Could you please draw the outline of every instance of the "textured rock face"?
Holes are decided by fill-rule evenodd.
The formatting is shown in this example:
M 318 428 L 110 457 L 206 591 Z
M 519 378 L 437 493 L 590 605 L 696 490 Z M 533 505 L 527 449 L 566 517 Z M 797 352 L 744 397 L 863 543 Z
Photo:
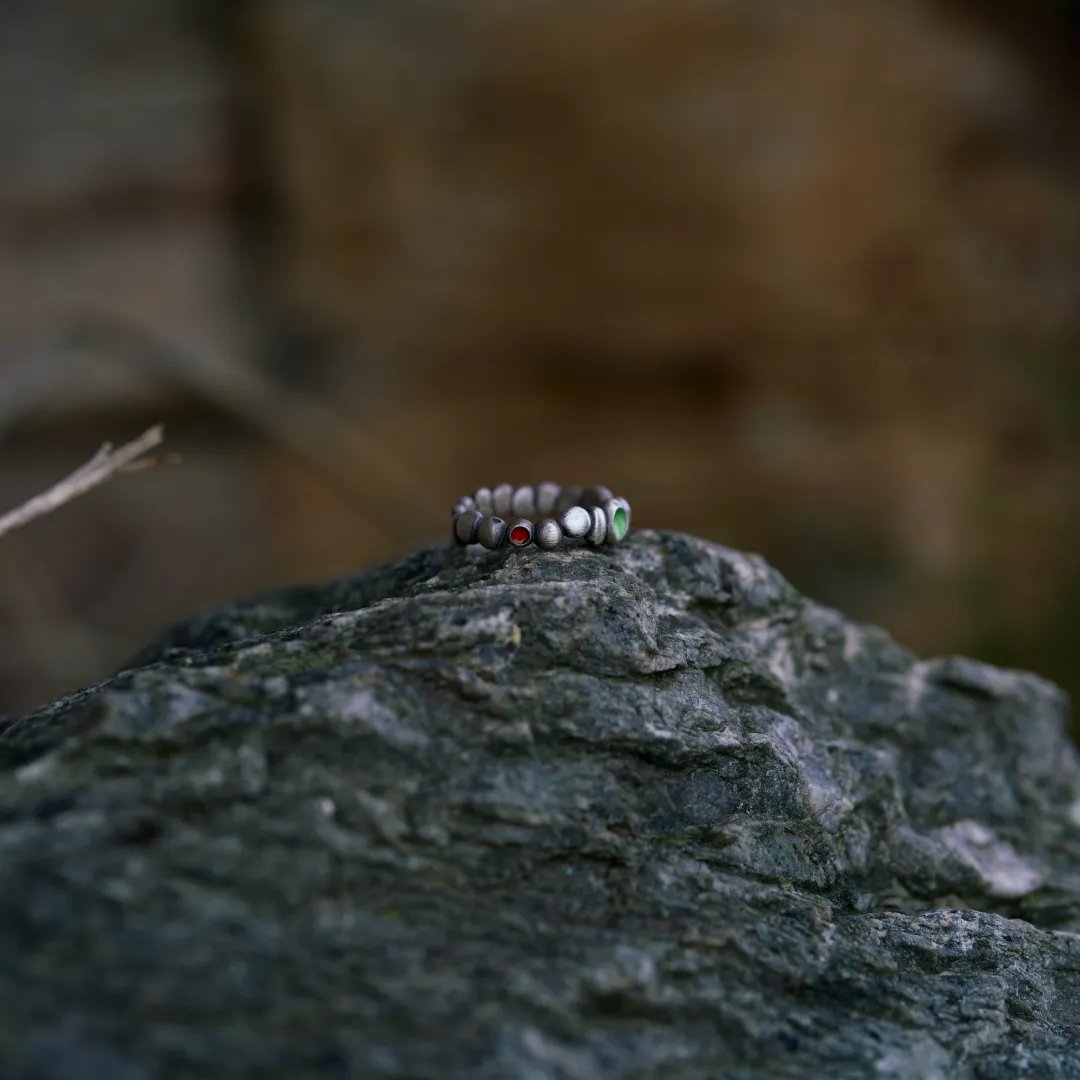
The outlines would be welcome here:
M 184 625 L 118 677 L 8 725 L 0 737 L 0 1042 L 4 1077 L 233 1077 L 728 1078 L 804 1076 L 911 1078 L 1080 1077 L 1080 775 L 1061 693 L 1039 678 L 957 659 L 920 662 L 879 632 L 806 600 L 760 559 L 676 534 L 638 532 L 613 553 L 434 550 L 330 585 L 282 591 Z

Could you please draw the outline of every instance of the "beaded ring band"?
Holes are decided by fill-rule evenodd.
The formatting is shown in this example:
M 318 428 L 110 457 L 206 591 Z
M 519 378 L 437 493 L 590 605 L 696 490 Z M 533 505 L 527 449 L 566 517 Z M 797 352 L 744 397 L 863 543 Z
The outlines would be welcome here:
M 506 545 L 522 549 L 532 543 L 545 551 L 562 547 L 568 538 L 589 546 L 617 544 L 629 532 L 631 512 L 628 500 L 615 496 L 605 487 L 561 487 L 551 482 L 517 488 L 507 483 L 494 488 L 482 488 L 460 500 L 452 509 L 452 532 L 455 542 L 462 546 L 476 542 L 493 551 Z M 532 520 L 534 514 L 547 515 L 536 521 Z

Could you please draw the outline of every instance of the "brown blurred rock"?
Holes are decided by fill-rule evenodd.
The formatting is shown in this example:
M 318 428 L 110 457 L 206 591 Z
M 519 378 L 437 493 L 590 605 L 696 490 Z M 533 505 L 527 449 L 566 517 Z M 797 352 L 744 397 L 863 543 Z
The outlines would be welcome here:
M 373 5 L 281 0 L 258 8 L 251 38 L 281 190 L 278 293 L 290 308 L 350 334 L 373 358 L 414 371 L 452 362 L 459 377 L 487 377 L 494 363 L 509 362 L 516 380 L 551 363 L 621 371 L 630 363 L 668 367 L 676 359 L 753 373 L 757 380 L 835 398 L 837 380 L 859 374 L 867 385 L 849 396 L 890 407 L 925 398 L 925 383 L 946 376 L 943 390 L 960 388 L 978 366 L 1077 333 L 1077 161 L 1055 136 L 1040 89 L 1002 45 L 919 4 L 811 3 L 796 20 L 787 5 L 626 2 L 572 5 L 551 0 L 520 9 L 482 0 L 448 9 L 429 0 Z
M 169 0 L 149 6 L 133 0 L 102 0 L 89 4 L 66 1 L 55 5 L 13 4 L 0 7 L 0 358 L 0 380 L 20 379 L 23 366 L 57 365 L 68 349 L 68 326 L 75 313 L 90 310 L 141 321 L 164 335 L 194 343 L 217 341 L 235 332 L 236 316 L 228 293 L 236 264 L 229 233 L 234 165 L 226 136 L 228 82 L 199 27 L 189 0 Z M 172 391 L 136 369 L 91 355 L 68 356 L 60 376 L 44 395 L 52 409 L 139 407 L 161 403 Z

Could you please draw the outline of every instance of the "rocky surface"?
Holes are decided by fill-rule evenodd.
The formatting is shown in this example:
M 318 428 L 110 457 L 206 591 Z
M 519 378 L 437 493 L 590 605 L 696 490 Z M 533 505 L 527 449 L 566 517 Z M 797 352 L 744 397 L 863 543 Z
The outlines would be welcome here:
M 954 1078 L 1080 1077 L 1080 774 L 1061 693 L 1040 678 L 959 659 L 920 661 L 884 635 L 804 598 L 760 559 L 678 534 L 638 532 L 615 552 L 505 553 L 440 548 L 324 586 L 289 589 L 189 622 L 111 680 L 6 725 L 0 737 L 0 1075 L 56 1080 L 170 1077 L 456 1077 L 535 1080 L 824 1077 Z

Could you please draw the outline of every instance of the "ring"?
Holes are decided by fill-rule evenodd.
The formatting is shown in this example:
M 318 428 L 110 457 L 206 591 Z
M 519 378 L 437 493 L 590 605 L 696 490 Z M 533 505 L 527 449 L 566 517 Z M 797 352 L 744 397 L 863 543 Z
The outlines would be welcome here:
M 562 547 L 569 538 L 585 546 L 614 545 L 623 539 L 630 527 L 631 507 L 626 499 L 614 496 L 607 487 L 562 487 L 550 482 L 532 486 L 500 485 L 494 488 L 481 488 L 461 499 L 452 509 L 452 533 L 454 541 L 461 547 L 475 542 L 492 551 L 507 545 L 521 549 L 532 543 L 546 551 Z M 532 520 L 534 514 L 545 515 L 538 520 Z

